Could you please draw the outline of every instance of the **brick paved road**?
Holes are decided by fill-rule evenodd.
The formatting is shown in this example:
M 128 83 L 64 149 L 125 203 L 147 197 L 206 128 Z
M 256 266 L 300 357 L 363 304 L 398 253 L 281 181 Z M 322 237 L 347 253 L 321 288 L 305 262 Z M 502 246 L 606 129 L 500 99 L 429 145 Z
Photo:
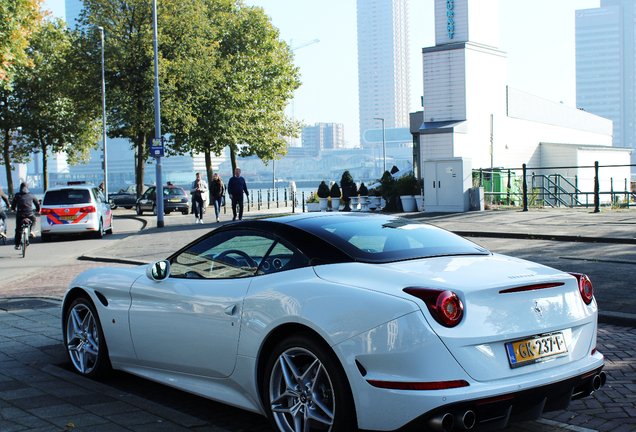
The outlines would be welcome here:
M 82 432 L 141 431 L 262 432 L 269 430 L 267 422 L 263 417 L 176 390 L 123 373 L 116 373 L 101 382 L 91 381 L 65 370 L 68 366 L 61 343 L 59 307 L 0 312 L 0 432 L 23 431 L 67 431 Z M 606 355 L 606 370 L 609 376 L 606 387 L 588 398 L 573 402 L 568 410 L 545 414 L 539 421 L 517 424 L 506 428 L 505 432 L 546 432 L 560 430 L 583 432 L 591 430 L 627 432 L 636 430 L 636 383 L 635 362 L 636 328 L 600 324 L 598 336 L 598 349 Z

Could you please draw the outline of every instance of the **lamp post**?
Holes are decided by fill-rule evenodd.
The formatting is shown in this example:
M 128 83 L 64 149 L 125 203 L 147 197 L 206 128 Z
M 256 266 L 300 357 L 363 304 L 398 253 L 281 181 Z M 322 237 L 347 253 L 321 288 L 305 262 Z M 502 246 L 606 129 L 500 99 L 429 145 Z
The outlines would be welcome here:
M 102 26 L 97 26 L 98 30 L 100 31 L 101 45 L 101 62 L 102 84 L 102 112 L 103 134 L 103 139 L 104 179 L 104 193 L 107 204 L 108 202 L 108 183 L 107 179 L 108 175 L 107 162 L 107 149 L 106 126 L 106 108 L 105 85 L 105 76 L 104 53 L 104 30 Z
M 158 71 L 158 35 L 157 28 L 157 1 L 153 0 L 153 37 L 154 59 L 154 85 L 155 107 L 155 138 L 161 141 L 160 102 L 160 95 Z M 156 158 L 156 197 L 157 219 L 157 228 L 164 228 L 164 208 L 163 193 L 161 155 L 157 155 Z M 163 145 L 161 145 L 161 153 L 163 153 Z
M 382 174 L 384 174 L 385 171 L 386 173 L 386 149 L 385 128 L 385 119 L 383 118 L 374 118 L 374 120 L 378 120 L 382 121 L 382 130 L 383 156 L 383 170 Z

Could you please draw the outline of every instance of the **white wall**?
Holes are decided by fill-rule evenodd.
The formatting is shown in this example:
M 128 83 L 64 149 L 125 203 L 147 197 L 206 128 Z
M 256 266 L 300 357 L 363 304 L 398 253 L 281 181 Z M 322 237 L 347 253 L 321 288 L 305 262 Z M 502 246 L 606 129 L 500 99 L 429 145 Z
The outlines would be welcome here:
M 466 119 L 466 102 L 465 93 L 466 89 L 465 78 L 465 58 L 463 49 L 455 49 L 451 50 L 437 51 L 423 53 L 423 66 L 424 122 L 461 120 Z

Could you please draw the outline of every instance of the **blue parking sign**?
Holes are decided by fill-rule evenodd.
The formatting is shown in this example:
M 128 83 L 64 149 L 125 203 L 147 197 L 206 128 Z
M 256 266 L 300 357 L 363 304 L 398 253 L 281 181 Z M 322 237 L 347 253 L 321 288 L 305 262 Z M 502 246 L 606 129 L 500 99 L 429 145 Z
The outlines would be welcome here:
M 161 138 L 155 138 L 151 140 L 150 155 L 152 157 L 163 157 L 164 155 L 164 146 L 163 137 Z

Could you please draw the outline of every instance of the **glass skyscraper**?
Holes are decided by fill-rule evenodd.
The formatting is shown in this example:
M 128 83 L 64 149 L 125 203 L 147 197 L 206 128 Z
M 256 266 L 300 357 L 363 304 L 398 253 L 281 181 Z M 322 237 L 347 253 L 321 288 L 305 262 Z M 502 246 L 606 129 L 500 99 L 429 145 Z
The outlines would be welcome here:
M 635 121 L 636 107 L 634 74 L 636 65 L 634 59 L 636 53 L 635 40 L 635 8 L 636 0 L 601 0 L 601 8 L 575 10 L 576 72 L 576 87 L 577 107 L 591 113 L 613 120 L 613 147 L 636 148 L 636 126 Z M 636 163 L 636 151 L 632 155 L 632 164 Z
M 386 128 L 409 126 L 410 90 L 409 34 L 409 0 L 357 0 L 358 65 L 359 109 L 360 139 L 362 143 L 365 130 L 381 128 L 381 122 L 373 118 L 384 118 Z

